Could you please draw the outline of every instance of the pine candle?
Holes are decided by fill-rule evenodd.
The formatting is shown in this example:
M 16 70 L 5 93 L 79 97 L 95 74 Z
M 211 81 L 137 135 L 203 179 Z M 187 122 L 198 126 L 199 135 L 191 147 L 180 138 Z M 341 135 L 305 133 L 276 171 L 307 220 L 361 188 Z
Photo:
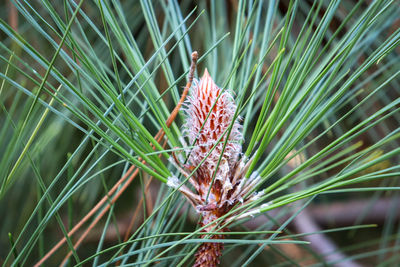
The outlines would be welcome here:
M 169 177 L 168 185 L 181 191 L 202 217 L 201 224 L 204 228 L 204 232 L 223 232 L 227 229 L 216 226 L 222 224 L 227 225 L 235 219 L 239 219 L 259 211 L 254 210 L 238 215 L 234 213 L 223 221 L 217 219 L 227 214 L 233 207 L 247 204 L 259 198 L 263 193 L 249 194 L 260 179 L 254 174 L 248 180 L 244 176 L 252 160 L 240 159 L 242 135 L 239 120 L 234 118 L 237 107 L 232 96 L 229 92 L 218 87 L 206 69 L 200 81 L 195 81 L 191 87 L 190 94 L 185 102 L 186 112 L 186 122 L 184 126 L 184 133 L 194 147 L 188 156 L 189 166 L 184 166 L 174 157 L 175 162 L 172 162 L 190 182 L 194 188 L 195 193 L 175 177 Z M 198 250 L 194 266 L 217 266 L 223 249 L 222 243 L 203 243 Z M 222 239 L 223 235 L 213 234 L 209 239 Z M 194 170 L 193 176 L 188 175 Z

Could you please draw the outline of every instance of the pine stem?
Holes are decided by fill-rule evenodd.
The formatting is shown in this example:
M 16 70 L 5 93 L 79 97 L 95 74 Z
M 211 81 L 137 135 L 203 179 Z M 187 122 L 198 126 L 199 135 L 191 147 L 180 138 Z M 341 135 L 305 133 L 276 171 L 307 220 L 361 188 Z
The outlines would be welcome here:
M 219 266 L 220 262 L 220 258 L 222 255 L 223 243 L 211 243 L 207 242 L 202 244 L 199 248 L 195 256 L 196 258 L 195 262 L 193 267 L 214 267 Z M 203 218 L 201 224 L 202 226 L 206 225 L 215 220 L 219 218 L 215 211 L 208 211 L 203 213 Z M 210 237 L 203 236 L 202 238 L 215 239 L 223 239 L 225 235 L 214 235 Z M 205 228 L 206 232 L 215 231 L 214 225 L 210 225 L 212 226 Z M 224 228 L 218 231 L 224 232 Z

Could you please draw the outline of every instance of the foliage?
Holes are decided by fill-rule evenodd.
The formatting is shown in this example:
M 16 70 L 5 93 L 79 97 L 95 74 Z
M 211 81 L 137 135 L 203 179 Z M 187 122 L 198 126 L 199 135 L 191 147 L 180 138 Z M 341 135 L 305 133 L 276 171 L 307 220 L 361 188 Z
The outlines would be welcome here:
M 199 242 L 210 242 L 200 238 L 202 227 L 196 227 L 196 216 L 178 192 L 166 185 L 168 178 L 180 173 L 168 160 L 174 151 L 185 159 L 193 144 L 185 144 L 183 137 L 184 112 L 180 112 L 170 129 L 165 122 L 177 103 L 189 68 L 191 51 L 199 51 L 199 74 L 206 67 L 218 85 L 233 92 L 237 108 L 235 117 L 243 117 L 243 157 L 253 158 L 245 177 L 260 176 L 255 189 L 264 194 L 258 200 L 233 211 L 243 215 L 250 211 L 252 215 L 269 220 L 253 229 L 246 227 L 254 218 L 244 217 L 231 227 L 232 232 L 219 242 L 227 243 L 222 263 L 231 266 L 230 259 L 233 254 L 237 266 L 260 262 L 285 265 L 306 264 L 281 248 L 287 245 L 296 245 L 310 254 L 308 260 L 315 264 L 333 264 L 325 256 L 313 251 L 301 237 L 288 231 L 287 226 L 311 203 L 358 199 L 373 202 L 385 195 L 398 202 L 400 116 L 399 79 L 400 6 L 394 1 L 199 1 L 197 7 L 190 1 L 118 1 L 15 1 L 7 19 L 3 10 L 0 22 L 1 37 L 0 138 L 0 215 L 2 219 L 0 230 L 0 259 L 7 265 L 25 265 L 37 262 L 64 236 L 68 244 L 48 260 L 50 265 L 59 263 L 72 250 L 71 264 L 105 265 L 117 261 L 122 265 L 135 264 L 183 265 L 191 263 Z M 356 240 L 357 246 L 341 246 L 346 255 L 341 261 L 368 259 L 388 265 L 399 260 L 399 230 L 395 228 L 397 206 L 393 204 L 382 226 L 382 233 L 367 240 Z M 128 182 L 124 182 L 101 206 L 97 216 L 111 203 L 110 209 L 90 242 L 75 250 L 74 245 L 81 232 L 69 239 L 67 233 L 126 172 L 132 164 L 141 169 L 132 186 L 116 203 L 113 199 Z M 125 241 L 121 216 L 142 208 L 141 216 L 134 216 L 134 228 Z M 168 141 L 166 149 L 153 136 L 162 128 Z M 351 230 L 354 235 L 362 225 L 331 230 Z M 18 25 L 11 24 L 12 16 L 19 18 Z M 106 235 L 115 232 L 111 241 Z

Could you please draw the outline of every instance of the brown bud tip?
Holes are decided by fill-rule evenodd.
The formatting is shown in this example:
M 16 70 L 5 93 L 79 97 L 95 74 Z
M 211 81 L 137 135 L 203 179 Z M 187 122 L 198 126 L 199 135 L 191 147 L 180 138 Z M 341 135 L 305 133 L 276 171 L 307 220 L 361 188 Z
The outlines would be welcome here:
M 192 56 L 191 54 L 192 58 L 192 61 L 197 61 L 198 57 L 198 53 L 199 52 L 196 51 L 192 52 Z

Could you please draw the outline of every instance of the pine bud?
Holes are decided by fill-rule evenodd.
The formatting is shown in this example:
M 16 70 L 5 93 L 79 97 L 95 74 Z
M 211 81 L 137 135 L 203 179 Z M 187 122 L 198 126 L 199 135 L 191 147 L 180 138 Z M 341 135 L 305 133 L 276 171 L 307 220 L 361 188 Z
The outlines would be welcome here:
M 196 145 L 190 154 L 189 161 L 191 165 L 197 166 L 206 158 L 197 171 L 195 176 L 200 185 L 200 195 L 205 198 L 213 176 L 216 171 L 218 161 L 222 153 L 222 159 L 216 174 L 215 184 L 212 191 L 211 202 L 218 201 L 220 197 L 220 192 L 219 188 L 230 183 L 230 181 L 226 181 L 231 175 L 237 161 L 238 156 L 241 152 L 241 145 L 242 135 L 240 131 L 241 127 L 238 120 L 234 120 L 232 130 L 227 138 L 227 131 L 234 118 L 234 114 L 237 107 L 231 94 L 218 87 L 212 79 L 206 69 L 200 81 L 194 83 L 191 93 L 186 102 L 187 117 L 185 127 L 186 134 L 191 144 Z M 228 139 L 227 144 L 224 151 L 222 152 L 224 143 Z M 215 149 L 208 156 L 209 151 L 216 145 Z

